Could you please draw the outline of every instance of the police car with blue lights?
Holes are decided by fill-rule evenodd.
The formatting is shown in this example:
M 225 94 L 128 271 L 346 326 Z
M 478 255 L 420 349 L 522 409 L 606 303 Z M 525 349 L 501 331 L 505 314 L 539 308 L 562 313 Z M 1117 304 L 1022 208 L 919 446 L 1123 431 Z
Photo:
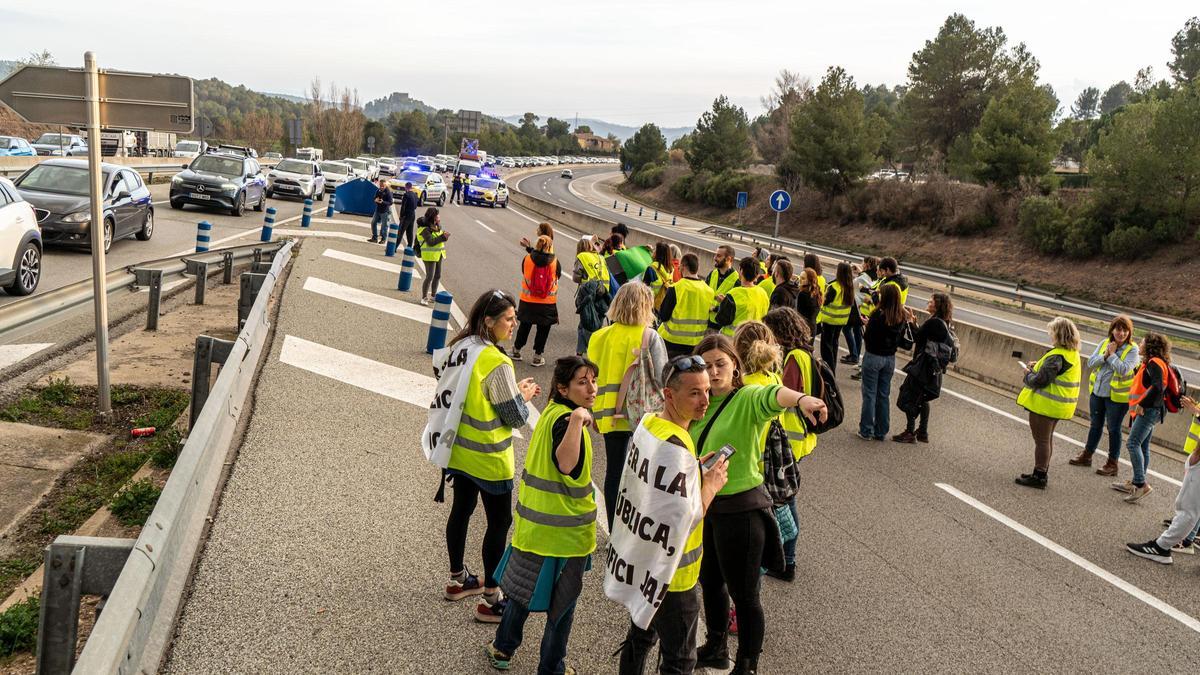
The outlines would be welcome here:
M 494 208 L 498 206 L 507 208 L 509 201 L 509 191 L 507 185 L 494 174 L 489 175 L 485 173 L 476 177 L 465 186 L 465 193 L 463 197 L 464 204 L 475 204 Z
M 399 196 L 403 191 L 406 184 L 411 183 L 413 189 L 417 194 L 421 204 L 433 202 L 442 207 L 446 200 L 446 185 L 442 176 L 427 166 L 416 164 L 408 164 L 396 177 L 388 179 L 388 184 L 394 195 Z

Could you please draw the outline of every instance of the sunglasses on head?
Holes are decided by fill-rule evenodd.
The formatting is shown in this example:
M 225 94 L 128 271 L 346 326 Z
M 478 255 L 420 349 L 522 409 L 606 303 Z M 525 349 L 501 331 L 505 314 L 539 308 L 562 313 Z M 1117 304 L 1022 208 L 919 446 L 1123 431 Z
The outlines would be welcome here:
M 706 369 L 707 365 L 704 359 L 698 355 L 689 355 L 677 357 L 669 361 L 669 366 L 667 376 L 663 380 L 668 380 L 675 374 L 681 372 L 698 372 Z

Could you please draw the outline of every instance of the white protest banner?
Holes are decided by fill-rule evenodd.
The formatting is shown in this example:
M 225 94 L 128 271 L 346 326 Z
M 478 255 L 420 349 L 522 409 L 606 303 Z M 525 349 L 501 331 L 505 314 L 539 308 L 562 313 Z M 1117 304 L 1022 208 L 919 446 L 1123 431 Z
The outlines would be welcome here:
M 430 405 L 427 424 L 422 434 L 421 443 L 426 459 L 443 469 L 448 467 L 452 449 L 470 383 L 470 376 L 478 357 L 488 345 L 480 338 L 473 336 L 448 347 L 436 350 L 433 355 L 434 373 L 438 380 L 434 398 Z
M 623 471 L 607 553 L 607 563 L 603 585 L 607 597 L 623 604 L 630 612 L 633 624 L 646 629 L 667 592 L 672 578 L 684 554 L 687 538 L 704 516 L 700 494 L 700 469 L 695 457 L 688 449 L 657 438 L 643 425 L 639 425 L 633 436 Z

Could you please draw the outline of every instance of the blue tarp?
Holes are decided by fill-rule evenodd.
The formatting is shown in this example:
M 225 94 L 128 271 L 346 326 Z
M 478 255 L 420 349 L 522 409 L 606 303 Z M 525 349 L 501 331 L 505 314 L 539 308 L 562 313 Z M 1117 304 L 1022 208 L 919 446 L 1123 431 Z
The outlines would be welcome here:
M 339 212 L 367 216 L 373 216 L 375 209 L 374 199 L 378 187 L 367 179 L 359 178 L 338 186 L 335 191 L 335 210 Z

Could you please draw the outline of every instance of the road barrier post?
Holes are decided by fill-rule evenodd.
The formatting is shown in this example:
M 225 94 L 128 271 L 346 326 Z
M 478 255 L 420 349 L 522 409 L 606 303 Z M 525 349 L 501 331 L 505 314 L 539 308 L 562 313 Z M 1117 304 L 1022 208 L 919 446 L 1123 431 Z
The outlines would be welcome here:
M 206 284 L 208 273 L 208 262 L 204 261 L 188 261 L 193 264 L 190 265 L 195 272 L 194 305 L 203 305 L 205 301 Z
M 638 215 L 640 217 L 642 217 L 643 213 L 644 207 L 639 206 Z
M 233 260 L 233 251 L 226 251 L 222 253 L 223 276 L 222 284 L 227 285 L 232 284 Z
M 399 227 L 398 223 L 392 222 L 388 222 L 388 229 L 387 242 L 385 252 L 385 257 L 394 257 L 396 252 L 398 243 Z
M 312 199 L 305 199 L 301 224 L 302 228 L 308 228 L 311 226 L 311 222 L 313 207 L 313 203 Z
M 627 201 L 624 206 L 624 212 L 628 213 L 628 208 L 629 206 Z
M 675 226 L 677 221 L 676 220 L 676 216 L 672 216 L 672 223 L 671 221 L 672 226 Z
M 616 209 L 618 205 L 618 201 L 616 200 L 614 200 L 613 207 L 611 207 L 615 210 Z
M 272 238 L 273 226 L 275 222 L 276 209 L 273 207 L 267 207 L 260 239 L 261 242 L 270 242 Z
M 199 221 L 197 229 L 195 253 L 201 253 L 209 251 L 209 244 L 211 240 L 211 236 L 212 224 L 207 221 Z
M 331 196 L 328 200 L 325 217 L 328 218 L 332 218 L 334 214 L 334 200 Z
M 427 353 L 432 354 L 434 350 L 444 348 L 448 330 L 448 325 L 453 297 L 448 291 L 442 290 L 437 293 L 431 320 L 426 349 Z
M 656 221 L 658 217 L 658 212 L 656 209 L 654 212 L 653 220 L 655 220 Z
M 157 330 L 160 310 L 163 272 L 161 269 L 151 269 L 149 272 L 150 277 L 148 287 L 149 298 L 147 315 L 146 330 L 151 331 Z
M 415 269 L 415 253 L 413 248 L 406 246 L 404 252 L 402 263 L 402 269 L 399 276 L 397 288 L 399 291 L 408 292 L 412 286 L 413 273 Z

